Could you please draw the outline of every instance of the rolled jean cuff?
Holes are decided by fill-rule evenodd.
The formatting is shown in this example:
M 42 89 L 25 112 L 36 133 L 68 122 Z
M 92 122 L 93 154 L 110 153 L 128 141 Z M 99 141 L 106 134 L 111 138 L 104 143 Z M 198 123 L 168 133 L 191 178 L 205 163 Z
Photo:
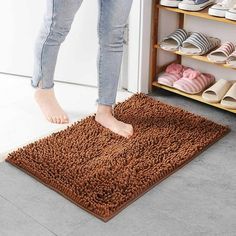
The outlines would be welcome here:
M 39 86 L 39 82 L 36 84 L 35 85 L 33 80 L 31 80 L 31 86 L 34 88 L 46 89 L 50 89 L 54 87 L 54 82 L 53 82 L 49 85 L 45 85 L 41 84 L 41 86 Z
M 102 105 L 114 107 L 115 103 L 116 102 L 107 101 L 103 101 L 99 99 L 96 99 L 95 104 L 98 105 Z

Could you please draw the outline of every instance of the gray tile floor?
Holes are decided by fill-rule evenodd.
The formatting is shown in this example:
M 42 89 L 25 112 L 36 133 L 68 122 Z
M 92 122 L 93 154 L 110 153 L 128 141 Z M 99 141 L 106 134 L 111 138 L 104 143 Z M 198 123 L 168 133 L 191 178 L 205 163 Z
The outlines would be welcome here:
M 158 91 L 154 93 L 157 98 L 167 103 L 182 107 L 187 110 L 207 117 L 213 120 L 230 126 L 233 131 L 186 166 L 171 176 L 128 207 L 108 223 L 104 223 L 90 215 L 27 175 L 5 162 L 0 164 L 0 236 L 45 236 L 56 235 L 61 236 L 100 235 L 104 236 L 109 235 L 158 235 L 162 236 L 169 235 L 177 236 L 192 235 L 205 235 L 236 236 L 236 116 L 234 115 L 170 93 Z

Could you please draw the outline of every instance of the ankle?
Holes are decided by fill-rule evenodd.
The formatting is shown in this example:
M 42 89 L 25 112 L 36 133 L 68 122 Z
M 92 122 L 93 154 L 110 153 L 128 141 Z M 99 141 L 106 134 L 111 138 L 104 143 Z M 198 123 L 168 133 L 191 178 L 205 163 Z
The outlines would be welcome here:
M 99 104 L 97 109 L 96 116 L 113 115 L 113 111 L 112 106 L 104 105 Z
M 54 89 L 52 88 L 53 89 L 48 89 L 36 88 L 34 94 L 35 98 L 50 97 L 55 97 Z

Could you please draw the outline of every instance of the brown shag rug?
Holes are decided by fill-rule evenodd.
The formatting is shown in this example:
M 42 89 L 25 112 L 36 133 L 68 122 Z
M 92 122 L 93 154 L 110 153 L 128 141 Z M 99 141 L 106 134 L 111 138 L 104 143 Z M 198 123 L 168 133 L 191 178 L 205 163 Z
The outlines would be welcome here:
M 190 161 L 210 145 L 214 143 L 221 138 L 228 132 L 229 128 L 215 123 L 202 117 L 192 114 L 181 109 L 163 103 L 141 93 L 134 95 L 123 103 L 118 103 L 115 107 L 115 116 L 122 121 L 133 124 L 135 134 L 129 139 L 118 136 L 100 125 L 94 120 L 94 116 L 90 116 L 70 126 L 64 130 L 41 139 L 9 154 L 6 161 L 26 172 L 47 186 L 58 192 L 82 208 L 103 220 L 107 221 L 144 193 Z

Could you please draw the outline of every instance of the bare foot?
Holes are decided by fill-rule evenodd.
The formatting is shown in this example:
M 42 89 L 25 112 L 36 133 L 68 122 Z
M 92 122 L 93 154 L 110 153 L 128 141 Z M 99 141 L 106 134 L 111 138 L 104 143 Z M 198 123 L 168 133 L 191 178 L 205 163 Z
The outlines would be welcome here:
M 133 129 L 132 125 L 128 124 L 125 123 L 118 120 L 113 116 L 112 111 L 112 107 L 103 105 L 98 105 L 98 109 L 95 118 L 95 120 L 103 126 L 109 129 L 113 132 L 124 137 L 129 138 L 133 133 Z
M 66 114 L 58 103 L 56 99 L 55 94 L 53 89 L 45 89 L 37 88 L 35 92 L 35 99 L 44 115 L 48 121 L 59 124 L 68 123 L 69 121 L 67 114 Z

